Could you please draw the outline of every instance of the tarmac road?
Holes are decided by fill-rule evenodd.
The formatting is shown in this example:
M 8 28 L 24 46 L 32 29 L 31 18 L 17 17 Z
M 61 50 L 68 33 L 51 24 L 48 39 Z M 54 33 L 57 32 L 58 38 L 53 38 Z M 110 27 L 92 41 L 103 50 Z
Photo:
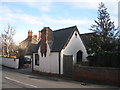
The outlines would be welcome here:
M 116 88 L 116 86 L 104 85 L 100 85 L 87 83 L 86 85 L 82 85 L 80 84 L 84 82 L 79 82 L 70 80 L 66 80 L 58 78 L 53 77 L 45 76 L 39 74 L 33 73 L 31 70 L 27 69 L 29 70 L 25 69 L 13 69 L 5 67 L 2 67 L 2 88 Z

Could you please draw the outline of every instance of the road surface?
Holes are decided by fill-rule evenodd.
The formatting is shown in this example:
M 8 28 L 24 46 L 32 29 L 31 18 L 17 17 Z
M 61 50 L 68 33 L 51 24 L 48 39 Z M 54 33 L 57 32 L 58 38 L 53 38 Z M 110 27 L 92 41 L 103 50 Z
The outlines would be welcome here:
M 26 69 L 27 70 L 23 69 L 13 69 L 5 67 L 2 67 L 2 88 L 116 88 L 115 86 L 103 85 L 92 84 L 88 83 L 85 85 L 81 85 L 82 82 L 79 82 L 70 80 L 66 80 L 54 77 L 45 76 L 38 74 L 32 72 Z

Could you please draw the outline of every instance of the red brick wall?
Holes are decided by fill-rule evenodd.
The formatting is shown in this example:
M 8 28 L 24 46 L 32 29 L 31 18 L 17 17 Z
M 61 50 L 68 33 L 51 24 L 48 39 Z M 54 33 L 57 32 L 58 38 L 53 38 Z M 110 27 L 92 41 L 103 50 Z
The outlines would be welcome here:
M 47 49 L 46 38 L 46 31 L 44 29 L 41 34 L 41 55 L 43 58 L 43 54 L 46 58 Z
M 44 56 L 42 55 L 46 56 L 47 50 L 47 44 L 46 44 L 47 42 L 50 47 L 51 48 L 52 47 L 53 39 L 53 34 L 52 30 L 48 27 L 44 27 L 40 34 L 41 34 L 41 55 Z
M 111 68 L 97 67 L 91 67 L 76 65 L 74 65 L 73 72 L 73 78 L 78 79 L 90 80 L 95 81 L 104 82 L 119 83 L 120 83 L 120 77 L 119 79 L 120 75 L 120 69 L 116 68 Z

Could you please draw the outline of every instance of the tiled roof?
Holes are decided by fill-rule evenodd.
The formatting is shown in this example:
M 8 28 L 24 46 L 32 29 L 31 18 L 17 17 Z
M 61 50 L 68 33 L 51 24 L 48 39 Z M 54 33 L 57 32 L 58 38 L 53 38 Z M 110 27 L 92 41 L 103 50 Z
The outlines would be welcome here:
M 72 26 L 72 27 L 65 28 L 53 31 L 53 35 L 54 39 L 52 46 L 51 52 L 60 52 L 64 47 L 67 42 L 74 31 L 75 30 L 78 28 L 76 26 Z M 80 34 L 81 40 L 82 40 L 84 45 L 85 45 L 86 49 L 89 49 L 90 47 L 89 43 L 90 39 L 90 37 L 91 39 L 94 34 L 95 36 L 95 33 L 87 33 L 83 34 Z M 33 51 L 33 52 L 37 52 L 39 48 L 41 42 L 39 42 L 35 47 Z
M 87 50 L 88 49 L 90 48 L 90 40 L 93 36 L 94 38 L 95 33 L 93 32 L 94 33 L 90 33 L 80 34 L 81 40 L 82 38 L 83 43 Z
M 37 39 L 36 41 L 33 37 L 32 40 L 33 41 L 29 41 L 27 37 L 26 39 L 22 41 L 19 45 L 20 45 L 21 49 L 24 49 L 25 50 L 25 54 L 28 55 L 32 55 L 32 53 L 36 47 L 37 43 Z
M 60 52 L 61 51 L 68 40 L 73 32 L 77 27 L 76 26 L 72 26 L 72 27 L 65 28 L 53 31 L 53 35 L 54 39 L 52 46 L 51 52 Z M 36 46 L 33 52 L 37 52 L 39 48 L 40 44 L 40 41 L 37 46 L 36 44 Z
M 39 44 L 34 44 L 34 48 L 32 52 L 35 53 L 37 53 L 41 42 L 37 43 Z
M 69 38 L 70 38 L 71 35 L 75 29 L 76 28 L 78 27 L 75 26 L 70 27 L 66 28 L 53 31 L 54 40 L 53 44 L 52 49 L 51 51 L 56 52 L 61 51 Z

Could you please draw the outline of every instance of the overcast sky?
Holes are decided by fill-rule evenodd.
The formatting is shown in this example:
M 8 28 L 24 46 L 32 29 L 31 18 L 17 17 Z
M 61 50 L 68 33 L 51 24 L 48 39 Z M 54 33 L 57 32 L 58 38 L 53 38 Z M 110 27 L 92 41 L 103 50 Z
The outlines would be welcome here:
M 42 29 L 44 27 L 49 27 L 53 30 L 55 30 L 72 26 L 76 25 L 81 33 L 87 33 L 92 32 L 89 30 L 91 25 L 94 24 L 94 20 L 96 20 L 98 15 L 97 15 L 99 3 L 102 1 L 105 5 L 110 15 L 111 20 L 115 22 L 115 25 L 117 28 L 118 24 L 118 1 L 120 0 L 58 0 L 46 0 L 42 1 L 38 0 L 2 0 L 0 3 L 0 26 L 1 24 L 0 31 L 1 34 L 5 28 L 6 29 L 8 24 L 9 24 L 16 29 L 16 33 L 14 37 L 14 42 L 18 43 L 26 38 L 28 30 L 32 30 L 33 32 L 33 34 L 38 34 L 38 31 Z

